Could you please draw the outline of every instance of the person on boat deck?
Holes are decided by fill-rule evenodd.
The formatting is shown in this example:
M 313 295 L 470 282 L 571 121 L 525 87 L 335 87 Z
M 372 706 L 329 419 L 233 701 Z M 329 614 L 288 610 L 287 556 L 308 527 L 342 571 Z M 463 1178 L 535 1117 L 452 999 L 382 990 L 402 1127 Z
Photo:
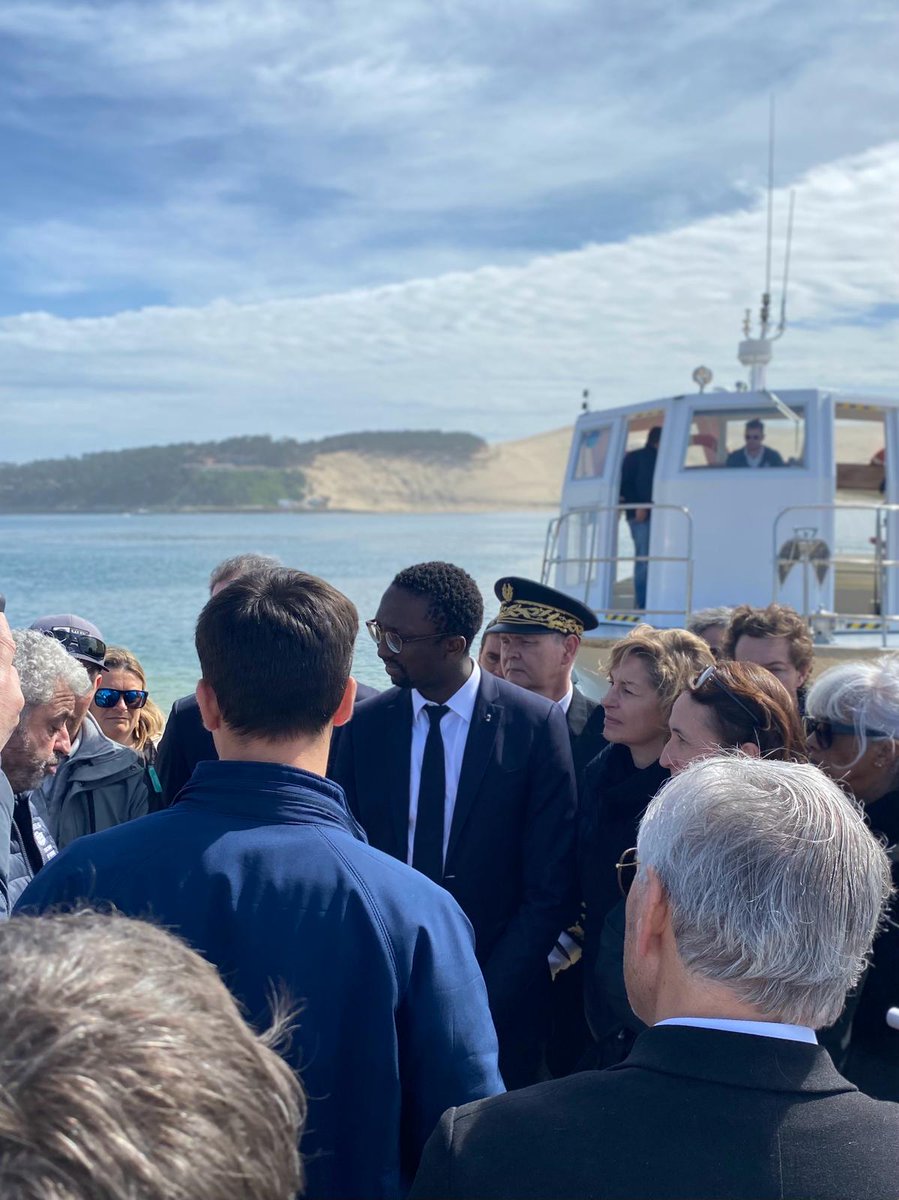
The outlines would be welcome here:
M 650 544 L 651 509 L 644 506 L 652 503 L 654 475 L 662 430 L 658 425 L 649 430 L 645 446 L 626 453 L 622 465 L 620 492 L 620 503 L 638 505 L 625 511 L 634 546 L 634 604 L 637 609 L 645 609 L 648 574 L 647 560 Z
M 888 848 L 895 886 L 899 887 L 899 655 L 893 653 L 874 660 L 843 663 L 828 670 L 810 688 L 807 705 L 808 753 L 811 760 L 863 804 L 866 823 Z M 884 1019 L 888 1009 L 899 1004 L 899 893 L 894 893 L 888 912 L 888 921 L 875 938 L 870 966 L 855 1007 L 844 1073 L 860 1088 L 882 1099 L 899 1101 L 899 1033 L 887 1027 Z
M 799 614 L 790 606 L 773 603 L 764 608 L 742 605 L 734 609 L 722 649 L 722 658 L 736 661 L 753 662 L 774 674 L 793 697 L 800 715 L 804 712 L 805 686 L 812 671 L 814 648 L 807 624 Z
M 763 421 L 757 417 L 746 422 L 744 434 L 744 448 L 729 452 L 725 466 L 731 468 L 784 467 L 784 461 L 778 451 L 764 445 L 765 430 Z
M 887 857 L 849 798 L 812 765 L 725 756 L 701 759 L 665 785 L 642 818 L 635 850 L 618 868 L 626 898 L 625 977 L 630 1004 L 646 1025 L 623 1064 L 608 1071 L 589 1071 L 447 1112 L 425 1149 L 410 1200 L 542 1200 L 546 1197 L 651 1197 L 672 1200 L 879 1200 L 896 1194 L 899 1175 L 899 1106 L 865 1096 L 839 1074 L 813 1032 L 834 1020 L 861 971 L 890 888 Z
M 709 646 L 716 660 L 720 658 L 725 635 L 732 616 L 733 610 L 731 606 L 719 606 L 694 611 L 690 616 L 686 626 L 689 631 L 702 638 Z
M 579 880 L 584 908 L 584 961 L 585 1013 L 596 1045 L 595 1064 L 602 1067 L 621 1060 L 633 1037 L 623 1028 L 619 1012 L 608 1005 L 597 969 L 606 924 L 620 900 L 613 867 L 626 849 L 634 844 L 639 817 L 670 773 L 659 760 L 669 736 L 668 722 L 675 699 L 714 660 L 705 641 L 682 629 L 657 630 L 641 624 L 614 645 L 609 664 L 610 687 L 603 700 L 605 714 L 604 735 L 610 744 L 584 770 L 580 783 L 578 856 Z M 607 967 L 612 977 L 620 977 L 620 942 Z
M 254 1025 L 270 1025 L 279 994 L 300 1011 L 284 1055 L 301 1074 L 309 1097 L 309 1122 L 301 1148 L 306 1158 L 307 1200 L 398 1197 L 408 1189 L 425 1141 L 447 1106 L 502 1091 L 497 1065 L 497 1044 L 469 924 L 446 890 L 368 844 L 339 787 L 324 777 L 332 724 L 348 721 L 356 685 L 349 675 L 359 623 L 354 605 L 324 580 L 284 568 L 241 576 L 207 602 L 196 625 L 196 646 L 202 674 L 197 693 L 204 723 L 212 732 L 220 760 L 199 763 L 176 805 L 74 843 L 38 875 L 20 899 L 19 910 L 45 912 L 61 905 L 114 905 L 128 916 L 151 918 L 180 935 L 218 968 Z
M 499 678 L 503 677 L 501 658 L 500 636 L 493 630 L 493 622 L 485 628 L 481 638 L 478 656 L 478 664 L 482 670 Z

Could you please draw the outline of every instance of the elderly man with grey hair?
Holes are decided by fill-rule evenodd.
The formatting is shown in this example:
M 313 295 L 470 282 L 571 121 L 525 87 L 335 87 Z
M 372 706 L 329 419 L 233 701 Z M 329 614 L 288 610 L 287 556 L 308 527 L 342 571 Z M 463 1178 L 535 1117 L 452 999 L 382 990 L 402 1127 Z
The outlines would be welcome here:
M 899 1177 L 899 1105 L 868 1098 L 840 1075 L 813 1032 L 838 1018 L 847 991 L 857 982 L 890 891 L 890 863 L 850 798 L 813 766 L 727 756 L 699 760 L 664 786 L 644 813 L 636 847 L 617 864 L 623 890 L 628 886 L 624 969 L 630 1004 L 647 1026 L 622 1064 L 602 1072 L 587 1072 L 447 1112 L 426 1148 L 412 1198 L 566 1196 L 836 1200 L 895 1196 Z
M 73 717 L 77 697 L 91 685 L 84 667 L 68 655 L 59 642 L 31 630 L 13 630 L 12 637 L 15 647 L 13 664 L 16 669 L 24 702 L 16 727 L 3 749 L 1 765 L 14 794 L 10 841 L 9 900 L 12 905 L 38 870 L 56 854 L 56 845 L 48 829 L 43 806 L 32 801 L 33 792 L 48 775 L 54 773 L 71 748 L 67 724 Z

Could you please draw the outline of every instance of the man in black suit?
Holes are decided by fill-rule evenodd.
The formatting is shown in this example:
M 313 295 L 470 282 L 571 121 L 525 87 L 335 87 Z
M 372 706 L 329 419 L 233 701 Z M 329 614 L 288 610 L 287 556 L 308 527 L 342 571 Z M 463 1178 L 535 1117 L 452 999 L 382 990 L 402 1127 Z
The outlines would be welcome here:
M 171 709 L 159 747 L 155 768 L 162 786 L 164 806 L 171 806 L 180 791 L 191 777 L 198 762 L 219 760 L 212 736 L 203 724 L 196 696 L 192 694 L 177 699 Z M 255 554 L 243 554 L 224 560 L 212 570 L 209 585 L 210 598 L 214 596 L 232 581 L 250 572 L 280 567 L 280 560 L 271 556 Z M 378 694 L 377 690 L 364 684 L 357 684 L 356 703 Z M 332 757 L 335 751 L 339 731 L 336 727 L 332 734 Z
M 350 805 L 373 845 L 427 873 L 454 896 L 471 922 L 500 1045 L 500 1066 L 507 1087 L 534 1081 L 547 1019 L 549 972 L 546 960 L 559 932 L 571 920 L 575 893 L 574 843 L 575 785 L 567 727 L 559 706 L 480 670 L 469 654 L 484 613 L 477 583 L 459 567 L 438 562 L 409 567 L 394 578 L 368 627 L 394 688 L 358 707 L 338 746 L 333 777 L 344 787 Z
M 502 673 L 505 679 L 556 702 L 566 716 L 576 775 L 607 745 L 603 734 L 604 714 L 600 705 L 583 694 L 572 681 L 572 673 L 583 633 L 598 627 L 597 617 L 587 606 L 562 592 L 531 580 L 515 577 L 503 577 L 495 583 L 494 591 L 501 604 L 498 616 L 490 627 L 490 634 L 499 635 Z
M 838 1018 L 848 989 L 857 982 L 891 886 L 887 856 L 841 789 L 812 766 L 724 756 L 697 761 L 663 787 L 642 818 L 636 850 L 621 856 L 619 879 L 633 882 L 627 902 L 625 977 L 631 1006 L 648 1026 L 622 1064 L 604 1071 L 588 1072 L 447 1112 L 427 1145 L 411 1195 L 414 1200 L 473 1197 L 597 1197 L 836 1200 L 895 1196 L 899 1177 L 899 1105 L 867 1098 L 840 1075 L 813 1032 Z

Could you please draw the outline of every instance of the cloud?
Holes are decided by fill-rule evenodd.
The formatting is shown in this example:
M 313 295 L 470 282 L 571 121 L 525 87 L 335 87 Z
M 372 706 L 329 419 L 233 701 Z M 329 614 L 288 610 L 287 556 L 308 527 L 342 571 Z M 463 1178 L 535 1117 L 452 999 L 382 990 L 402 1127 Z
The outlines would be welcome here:
M 704 361 L 727 387 L 742 373 L 734 358 L 743 310 L 762 290 L 764 199 L 759 195 L 740 211 L 703 218 L 670 230 L 533 258 L 523 265 L 494 265 L 374 288 L 357 288 L 320 296 L 241 303 L 225 300 L 194 307 L 154 307 L 97 319 L 66 319 L 36 312 L 0 320 L 5 459 L 79 452 L 90 449 L 261 432 L 304 438 L 352 428 L 442 427 L 468 429 L 494 438 L 519 436 L 564 423 L 575 415 L 584 386 L 596 407 L 691 390 L 690 371 Z M 777 348 L 769 379 L 778 387 L 827 385 L 872 392 L 894 389 L 899 301 L 895 199 L 899 186 L 899 141 L 812 169 L 796 183 L 797 209 L 789 315 L 793 326 Z M 774 196 L 780 232 L 785 220 L 787 198 L 783 189 Z

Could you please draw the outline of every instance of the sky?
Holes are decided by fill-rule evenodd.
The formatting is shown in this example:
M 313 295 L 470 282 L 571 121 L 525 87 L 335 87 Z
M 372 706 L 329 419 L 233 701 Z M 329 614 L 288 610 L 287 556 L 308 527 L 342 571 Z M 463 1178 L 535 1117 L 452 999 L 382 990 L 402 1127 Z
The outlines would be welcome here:
M 0 462 L 259 432 L 302 439 L 361 429 L 437 428 L 471 431 L 492 440 L 527 436 L 571 422 L 586 387 L 594 408 L 692 390 L 691 371 L 702 362 L 728 388 L 744 374 L 735 357 L 745 308 L 757 309 L 764 278 L 769 100 L 776 97 L 774 299 L 778 307 L 789 192 L 797 196 L 786 335 L 775 349 L 770 386 L 824 386 L 899 396 L 899 10 L 893 0 L 789 0 L 330 0 L 2 0 L 0 24 Z

